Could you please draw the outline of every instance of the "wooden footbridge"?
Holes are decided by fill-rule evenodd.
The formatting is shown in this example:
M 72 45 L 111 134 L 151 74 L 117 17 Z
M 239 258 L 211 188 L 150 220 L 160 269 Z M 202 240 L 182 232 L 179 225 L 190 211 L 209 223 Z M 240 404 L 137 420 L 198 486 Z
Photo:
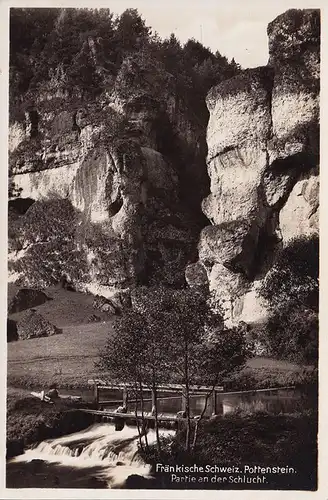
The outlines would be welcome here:
M 135 386 L 131 383 L 113 383 L 106 381 L 97 379 L 88 381 L 88 385 L 93 387 L 94 395 L 93 399 L 98 409 L 83 409 L 84 412 L 92 414 L 103 420 L 123 419 L 124 420 L 155 420 L 154 412 L 155 400 L 158 402 L 168 400 L 181 400 L 180 410 L 173 415 L 158 412 L 157 416 L 157 420 L 162 423 L 167 422 L 174 422 L 186 418 L 183 412 L 186 410 L 186 398 L 182 386 L 177 384 L 167 384 L 156 386 L 156 394 L 152 388 L 145 385 L 142 388 L 142 393 L 149 393 L 151 397 L 143 397 L 143 403 L 151 403 L 151 412 L 132 411 L 128 408 L 137 403 L 135 396 Z M 191 397 L 204 396 L 210 393 L 210 406 L 213 415 L 218 414 L 217 397 L 217 393 L 222 392 L 224 387 L 220 386 L 213 387 L 202 385 L 191 385 L 189 390 Z M 117 391 L 122 395 L 116 399 L 102 399 L 101 395 L 104 391 L 109 392 Z M 116 404 L 120 406 L 114 410 L 107 407 Z
M 157 411 L 157 420 L 162 426 L 182 420 L 186 419 L 186 397 L 182 386 L 175 384 L 167 384 L 156 386 L 156 392 L 150 387 L 143 385 L 142 391 L 144 407 L 147 407 L 148 411 L 136 410 L 137 403 L 140 403 L 141 398 L 137 401 L 135 398 L 135 386 L 131 383 L 113 383 L 106 381 L 97 379 L 88 381 L 88 385 L 93 388 L 93 398 L 96 408 L 94 409 L 82 408 L 81 411 L 94 415 L 96 420 L 112 421 L 116 422 L 119 421 L 124 423 L 127 419 L 131 422 L 142 421 L 151 425 L 151 421 L 155 421 L 155 400 L 159 403 L 166 401 L 178 401 L 172 412 L 164 411 Z M 223 392 L 223 387 L 219 386 L 211 387 L 203 385 L 193 385 L 189 387 L 190 397 L 205 397 L 210 393 L 208 404 L 207 416 L 212 415 L 222 415 L 224 412 L 224 398 L 244 396 L 244 395 L 253 396 L 264 394 L 276 394 L 281 391 L 295 391 L 295 386 L 275 387 L 243 391 Z M 197 409 L 197 412 L 193 411 L 192 418 L 196 418 L 201 413 L 203 408 Z M 108 399 L 108 394 L 114 395 L 115 399 Z

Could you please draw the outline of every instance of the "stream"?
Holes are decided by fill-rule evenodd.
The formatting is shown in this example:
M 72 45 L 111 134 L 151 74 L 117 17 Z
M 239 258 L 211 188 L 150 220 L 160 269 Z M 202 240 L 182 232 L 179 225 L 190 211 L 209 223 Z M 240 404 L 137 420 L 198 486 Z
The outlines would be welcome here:
M 150 466 L 144 463 L 138 455 L 138 431 L 135 425 L 125 425 L 122 431 L 115 431 L 115 425 L 111 423 L 97 423 L 85 430 L 54 439 L 50 439 L 31 446 L 23 454 L 7 461 L 7 488 L 125 488 L 127 478 L 133 474 L 151 479 Z M 300 392 L 294 389 L 290 390 L 282 389 L 274 392 L 240 393 L 222 394 L 218 396 L 217 405 L 218 413 L 227 414 L 239 407 L 268 411 L 275 414 L 292 412 L 301 407 L 311 406 L 311 402 L 302 396 Z M 173 397 L 159 401 L 159 412 L 175 415 L 181 408 L 181 398 Z M 201 413 L 204 403 L 204 396 L 191 397 L 191 415 L 194 416 Z M 148 440 L 149 444 L 156 442 L 155 430 L 148 429 Z M 174 435 L 175 431 L 170 429 L 160 429 L 160 435 L 165 436 Z M 148 402 L 145 406 L 145 412 L 150 411 L 152 403 Z M 121 402 L 117 401 L 114 405 L 109 405 L 108 409 L 117 407 Z M 205 414 L 211 415 L 211 404 Z
M 25 453 L 8 461 L 7 466 L 7 488 L 123 488 L 129 475 L 136 474 L 145 478 L 150 478 L 150 466 L 144 463 L 137 453 L 138 447 L 138 432 L 135 426 L 125 426 L 122 431 L 115 431 L 114 424 L 94 424 L 86 430 L 58 438 L 44 441 L 25 451 Z M 149 445 L 156 441 L 155 430 L 150 429 L 147 434 Z M 172 435 L 175 431 L 162 429 L 159 434 L 166 436 Z

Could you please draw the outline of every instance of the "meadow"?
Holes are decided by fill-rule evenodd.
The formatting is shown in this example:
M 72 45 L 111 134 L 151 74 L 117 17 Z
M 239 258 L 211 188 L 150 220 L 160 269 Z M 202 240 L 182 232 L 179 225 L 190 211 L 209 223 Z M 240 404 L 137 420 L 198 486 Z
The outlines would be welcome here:
M 56 288 L 44 290 L 51 299 L 47 303 L 33 308 L 54 325 L 62 329 L 63 333 L 54 336 L 23 340 L 8 343 L 7 364 L 7 381 L 8 387 L 32 388 L 38 391 L 54 383 L 63 388 L 86 388 L 88 379 L 95 377 L 97 373 L 94 364 L 98 357 L 99 350 L 103 347 L 112 328 L 113 318 L 104 313 L 93 308 L 93 296 Z M 25 311 L 10 315 L 11 319 L 18 321 Z M 101 320 L 97 322 L 89 322 L 89 317 L 94 314 Z M 9 301 L 15 290 L 12 286 L 8 294 Z
M 87 389 L 87 380 L 105 375 L 95 368 L 95 363 L 98 359 L 99 353 L 104 346 L 113 329 L 114 317 L 93 308 L 92 304 L 94 299 L 92 295 L 69 291 L 58 288 L 44 290 L 51 299 L 44 304 L 33 308 L 57 327 L 62 328 L 63 333 L 54 336 L 17 341 L 8 343 L 7 370 L 7 381 L 8 387 L 22 388 L 40 390 L 56 383 L 59 388 L 66 389 Z M 239 390 L 292 385 L 303 377 L 304 369 L 293 363 L 261 357 L 257 357 L 249 360 L 242 371 L 225 382 L 226 390 Z M 25 311 L 10 315 L 11 319 L 18 321 Z M 12 297 L 17 289 L 12 285 L 8 292 L 8 301 Z M 96 322 L 89 322 L 89 317 L 96 314 L 100 321 Z

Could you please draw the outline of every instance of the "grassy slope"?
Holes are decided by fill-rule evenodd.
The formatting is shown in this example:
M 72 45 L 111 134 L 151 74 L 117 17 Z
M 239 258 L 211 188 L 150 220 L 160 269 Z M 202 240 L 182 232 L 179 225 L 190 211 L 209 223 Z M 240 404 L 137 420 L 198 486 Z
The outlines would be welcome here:
M 87 380 L 101 374 L 97 373 L 94 364 L 98 357 L 98 353 L 105 343 L 112 330 L 113 319 L 102 313 L 92 307 L 93 296 L 76 292 L 70 292 L 57 288 L 44 290 L 52 300 L 34 308 L 52 323 L 63 329 L 63 334 L 50 337 L 16 341 L 8 344 L 8 386 L 21 387 L 39 389 L 46 387 L 55 382 L 62 388 L 82 388 L 87 387 Z M 276 385 L 292 385 L 298 369 L 297 365 L 283 361 L 256 358 L 249 361 L 248 367 L 242 372 L 247 374 L 246 383 L 252 387 L 268 387 Z M 230 382 L 228 389 L 235 389 L 250 388 L 238 379 Z M 97 323 L 88 323 L 88 319 L 94 313 L 103 320 Z M 10 285 L 8 292 L 8 301 L 14 295 L 17 290 L 16 286 Z M 16 313 L 9 317 L 18 320 L 22 313 Z
M 64 333 L 57 336 L 13 342 L 8 345 L 8 385 L 38 388 L 56 382 L 59 387 L 81 387 L 86 386 L 87 380 L 98 375 L 93 365 L 98 356 L 98 352 L 105 343 L 107 336 L 111 329 L 111 322 L 86 325 L 77 325 L 64 328 Z
M 59 387 L 65 387 L 69 388 L 86 386 L 87 380 L 97 375 L 94 366 L 99 351 L 105 343 L 108 335 L 111 331 L 113 319 L 106 314 L 92 308 L 93 296 L 75 292 L 69 292 L 62 289 L 54 288 L 45 290 L 48 296 L 54 299 L 34 308 L 48 320 L 64 330 L 62 334 L 50 337 L 22 340 L 8 344 L 8 361 L 7 366 L 8 386 L 42 388 L 56 382 Z M 99 316 L 103 321 L 95 323 L 88 323 L 88 318 L 93 314 Z M 10 286 L 8 293 L 8 301 L 15 292 L 15 286 Z M 18 320 L 23 312 L 10 315 L 12 319 Z
M 44 292 L 52 299 L 41 305 L 33 308 L 37 311 L 49 321 L 59 328 L 87 323 L 90 316 L 94 314 L 104 321 L 108 320 L 108 315 L 98 310 L 94 309 L 92 305 L 94 298 L 91 294 L 85 294 L 78 292 L 73 292 L 67 291 L 61 288 L 54 288 L 45 289 Z M 18 289 L 15 285 L 10 285 L 8 288 L 8 303 Z M 24 312 L 19 313 L 11 314 L 9 317 L 14 320 L 18 321 Z

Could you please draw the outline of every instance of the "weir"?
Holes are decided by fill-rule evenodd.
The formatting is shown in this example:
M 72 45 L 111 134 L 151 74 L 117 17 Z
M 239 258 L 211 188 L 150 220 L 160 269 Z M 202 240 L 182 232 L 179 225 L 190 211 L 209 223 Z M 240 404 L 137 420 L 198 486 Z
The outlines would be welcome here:
M 219 386 L 212 387 L 201 385 L 190 387 L 190 417 L 197 419 L 203 411 L 206 397 L 208 397 L 204 418 L 219 415 L 223 415 L 232 411 L 238 406 L 247 407 L 269 408 L 276 413 L 290 411 L 299 404 L 300 395 L 293 386 L 275 387 L 241 391 L 224 392 L 223 387 Z M 140 401 L 135 399 L 134 385 L 127 383 L 113 383 L 102 380 L 88 380 L 89 385 L 93 386 L 95 409 L 82 408 L 81 411 L 94 415 L 96 422 L 118 422 L 132 424 L 142 421 L 149 427 L 153 427 L 155 422 L 155 392 L 149 387 L 143 386 L 143 401 L 144 409 L 142 413 L 139 405 L 136 412 L 136 406 Z M 179 421 L 186 419 L 185 409 L 186 405 L 186 399 L 182 386 L 174 384 L 167 384 L 156 387 L 157 413 L 157 421 L 161 427 L 175 428 Z M 108 390 L 112 397 L 108 399 Z
M 137 404 L 135 385 L 131 383 L 115 383 L 105 380 L 96 379 L 94 380 L 88 380 L 88 385 L 93 387 L 94 395 L 94 402 L 98 408 L 93 410 L 87 409 L 80 410 L 95 415 L 96 419 L 106 421 L 114 419 L 118 419 L 137 421 L 135 420 L 155 421 L 155 401 L 159 402 L 180 400 L 181 402 L 174 415 L 163 412 L 158 412 L 157 421 L 163 425 L 169 422 L 174 422 L 185 419 L 186 397 L 183 387 L 178 384 L 166 384 L 158 385 L 155 389 L 145 385 L 142 387 L 143 401 L 144 404 L 151 403 L 151 411 L 138 411 L 132 410 L 132 406 Z M 208 396 L 208 405 L 212 415 L 220 414 L 223 412 L 218 408 L 217 399 L 217 393 L 223 392 L 223 386 L 190 385 L 189 390 L 191 398 L 204 397 Z M 121 396 L 116 399 L 102 399 L 100 394 L 104 391 L 119 392 Z M 115 404 L 122 405 L 115 409 L 107 408 Z

